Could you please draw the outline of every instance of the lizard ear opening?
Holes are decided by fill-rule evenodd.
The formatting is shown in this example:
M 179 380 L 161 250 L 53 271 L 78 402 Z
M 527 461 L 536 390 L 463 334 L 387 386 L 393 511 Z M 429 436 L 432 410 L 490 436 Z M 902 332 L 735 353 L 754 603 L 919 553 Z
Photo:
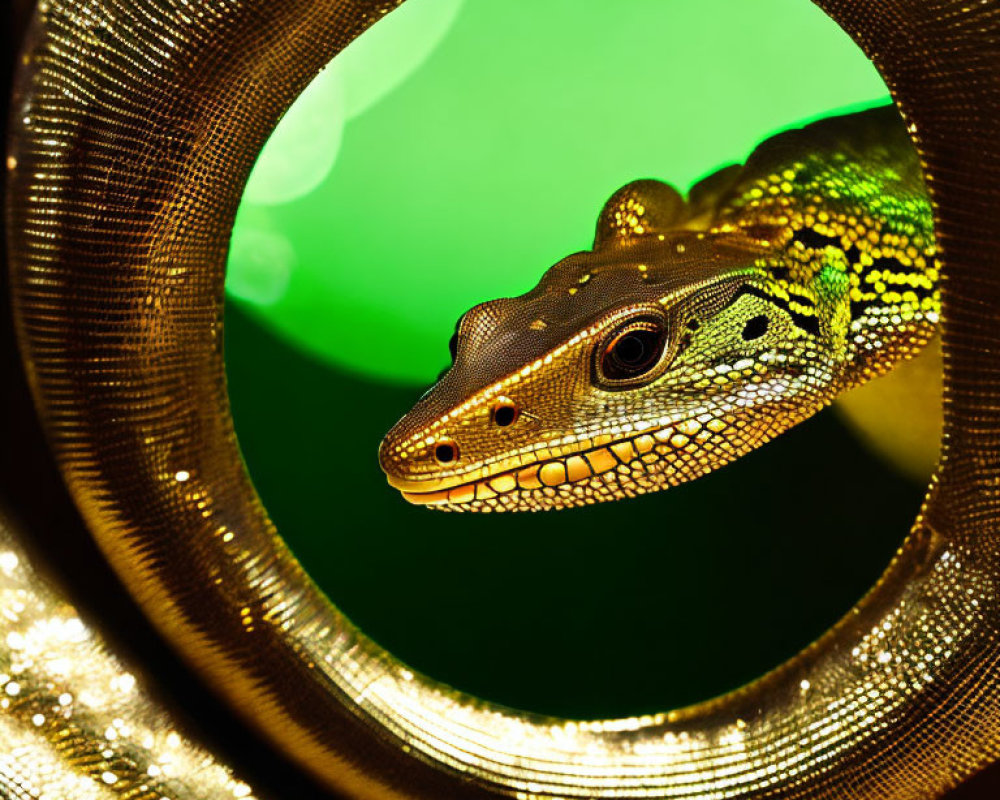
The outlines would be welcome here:
M 688 216 L 687 205 L 682 195 L 671 185 L 654 179 L 640 179 L 627 184 L 616 191 L 605 204 L 598 219 L 594 245 L 595 250 L 607 247 L 620 246 L 640 237 L 661 234 L 681 226 Z

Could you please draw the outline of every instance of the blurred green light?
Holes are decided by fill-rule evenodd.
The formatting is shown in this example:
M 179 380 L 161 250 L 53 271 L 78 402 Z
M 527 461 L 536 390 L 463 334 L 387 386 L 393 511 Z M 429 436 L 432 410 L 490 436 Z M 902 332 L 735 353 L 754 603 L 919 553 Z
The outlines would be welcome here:
M 243 204 L 253 206 L 280 204 L 304 198 L 313 191 L 327 178 L 339 152 L 345 116 L 343 81 L 336 71 L 327 68 L 313 80 L 282 119 L 256 162 L 244 192 Z
M 340 76 L 345 90 L 345 113 L 348 118 L 356 117 L 381 100 L 390 92 L 406 80 L 437 48 L 453 24 L 463 4 L 463 0 L 408 0 L 374 29 L 356 40 L 334 60 L 329 68 Z
M 230 255 L 230 270 L 227 276 L 226 288 L 229 295 L 261 307 L 269 306 L 282 298 L 289 283 L 292 272 L 295 267 L 295 252 L 290 242 L 279 231 L 266 229 L 262 226 L 255 227 L 245 226 L 233 238 Z
M 527 291 L 550 264 L 572 251 L 589 247 L 600 204 L 619 185 L 639 177 L 661 177 L 683 188 L 721 163 L 743 159 L 758 141 L 782 127 L 854 105 L 885 101 L 888 91 L 870 63 L 842 31 L 817 8 L 800 0 L 637 0 L 629 4 L 572 0 L 409 0 L 340 55 L 294 105 L 267 145 L 250 180 L 234 233 L 227 290 L 278 334 L 328 363 L 387 381 L 429 383 L 447 360 L 446 344 L 456 317 L 477 301 Z
M 455 19 L 462 0 L 436 0 L 432 3 L 418 1 L 405 4 L 392 18 L 392 24 L 379 27 L 377 34 L 359 38 L 312 81 L 282 119 L 256 163 L 245 190 L 243 202 L 249 205 L 270 205 L 290 202 L 310 193 L 325 180 L 337 157 L 344 123 L 377 102 L 399 84 L 430 55 Z M 235 264 L 242 265 L 242 261 L 234 259 Z

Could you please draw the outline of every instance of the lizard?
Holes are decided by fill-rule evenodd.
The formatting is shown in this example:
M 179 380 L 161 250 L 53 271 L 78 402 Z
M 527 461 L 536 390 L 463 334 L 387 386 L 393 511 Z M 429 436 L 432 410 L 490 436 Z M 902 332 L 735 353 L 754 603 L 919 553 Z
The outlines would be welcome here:
M 446 510 L 489 512 L 564 508 L 635 496 L 698 478 L 746 454 L 831 403 L 837 396 L 917 354 L 935 334 L 940 314 L 939 268 L 931 205 L 915 149 L 894 105 L 826 118 L 773 136 L 758 145 L 742 165 L 728 165 L 695 184 L 685 196 L 671 185 L 651 178 L 633 181 L 612 194 L 600 213 L 592 250 L 571 255 L 548 269 L 537 286 L 524 295 L 481 303 L 461 316 L 451 343 L 452 366 L 383 439 L 378 456 L 389 483 L 413 503 Z

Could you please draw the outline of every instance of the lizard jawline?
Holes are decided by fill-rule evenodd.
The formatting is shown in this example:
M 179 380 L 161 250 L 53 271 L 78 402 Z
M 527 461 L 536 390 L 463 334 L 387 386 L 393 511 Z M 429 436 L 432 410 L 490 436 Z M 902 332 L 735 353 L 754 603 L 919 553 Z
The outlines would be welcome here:
M 689 427 L 683 423 L 679 428 L 667 427 L 560 457 L 541 460 L 526 466 L 522 465 L 449 487 L 440 487 L 427 491 L 417 491 L 415 483 L 397 487 L 408 502 L 419 505 L 440 506 L 462 506 L 477 501 L 488 501 L 507 495 L 514 497 L 521 493 L 552 489 L 586 481 L 630 465 L 658 449 L 661 453 L 666 448 L 681 449 L 689 445 L 693 429 L 686 432 L 677 429 Z

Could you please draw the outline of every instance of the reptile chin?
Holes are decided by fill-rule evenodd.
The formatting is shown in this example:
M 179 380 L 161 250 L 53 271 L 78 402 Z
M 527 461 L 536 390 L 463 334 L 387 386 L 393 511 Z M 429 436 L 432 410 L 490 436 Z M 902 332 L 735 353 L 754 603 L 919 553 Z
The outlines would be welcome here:
M 690 455 L 704 450 L 709 441 L 723 436 L 729 426 L 721 420 L 713 419 L 703 424 L 693 421 L 640 434 L 568 455 L 539 461 L 527 466 L 521 465 L 463 482 L 463 477 L 412 481 L 389 476 L 389 484 L 400 490 L 407 501 L 444 510 L 473 511 L 499 511 L 538 510 L 584 505 L 640 494 L 687 480 L 708 471 L 687 459 L 677 459 L 683 453 Z

